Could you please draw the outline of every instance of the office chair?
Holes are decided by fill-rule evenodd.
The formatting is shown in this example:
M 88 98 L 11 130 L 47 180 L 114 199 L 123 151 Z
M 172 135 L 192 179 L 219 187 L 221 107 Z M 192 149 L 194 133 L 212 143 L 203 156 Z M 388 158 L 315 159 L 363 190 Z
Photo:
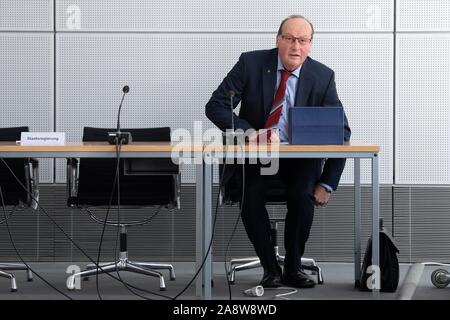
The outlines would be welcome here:
M 39 197 L 38 182 L 38 161 L 30 158 L 8 158 L 3 160 L 7 163 L 7 167 L 3 161 L 0 161 L 0 184 L 2 192 L 3 203 L 0 202 L 0 206 L 12 206 L 7 219 L 13 215 L 16 209 L 31 208 L 37 210 L 37 202 Z M 0 277 L 10 278 L 11 284 L 11 291 L 17 291 L 17 287 L 16 280 L 13 274 L 5 271 L 22 270 L 26 270 L 27 280 L 32 282 L 33 276 L 31 271 L 24 263 L 0 263 Z M 0 128 L 0 141 L 5 141 L 14 142 L 20 139 L 21 132 L 27 132 L 29 127 L 13 127 L 11 128 Z M 0 224 L 5 222 L 5 218 L 2 211 L 0 215 Z M 20 182 L 19 183 L 8 168 L 8 166 Z M 27 189 L 25 190 L 21 185 L 21 184 Z
M 125 158 L 120 160 L 119 174 L 120 180 L 120 207 L 152 207 L 157 206 L 159 211 L 163 206 L 170 209 L 179 208 L 180 202 L 180 178 L 179 167 L 170 160 L 165 158 L 131 159 Z M 73 208 L 78 208 L 86 211 L 95 222 L 103 225 L 105 221 L 95 216 L 88 208 L 118 206 L 117 187 L 113 189 L 114 193 L 111 199 L 112 187 L 114 183 L 117 164 L 117 159 L 96 159 L 68 159 L 67 168 L 68 190 L 68 205 Z M 118 261 L 105 263 L 101 263 L 97 268 L 95 264 L 88 264 L 87 270 L 71 275 L 68 281 L 69 290 L 75 289 L 75 279 L 78 275 L 85 280 L 90 276 L 99 273 L 108 273 L 120 270 L 138 273 L 159 278 L 160 284 L 160 290 L 165 290 L 165 283 L 163 275 L 154 269 L 169 269 L 171 280 L 175 280 L 175 273 L 172 265 L 132 261 L 128 259 L 127 238 L 127 228 L 132 226 L 143 225 L 149 222 L 152 217 L 138 221 L 107 221 L 106 225 L 120 228 L 120 253 Z M 170 128 L 133 129 L 122 130 L 131 133 L 133 142 L 170 141 Z M 84 127 L 83 142 L 100 141 L 107 141 L 109 132 L 116 131 L 112 129 L 108 129 Z
M 286 201 L 284 185 L 281 180 L 276 174 L 272 176 L 267 176 L 265 181 L 266 197 L 266 205 L 283 205 Z M 221 187 L 219 197 L 219 202 L 224 205 L 232 205 L 241 201 L 242 180 L 236 175 Z M 261 267 L 260 261 L 258 257 L 246 257 L 244 258 L 235 258 L 230 260 L 228 270 L 229 279 L 231 284 L 235 284 L 235 275 L 237 271 L 246 270 Z M 269 215 L 271 230 L 271 237 L 277 261 L 281 265 L 283 265 L 285 257 L 279 253 L 278 239 L 278 224 L 284 221 L 284 218 L 274 217 Z M 316 263 L 314 259 L 302 257 L 301 260 L 301 265 L 304 270 L 311 271 L 311 274 L 316 275 L 318 284 L 323 284 L 323 277 L 321 268 Z M 221 166 L 219 170 L 222 170 Z

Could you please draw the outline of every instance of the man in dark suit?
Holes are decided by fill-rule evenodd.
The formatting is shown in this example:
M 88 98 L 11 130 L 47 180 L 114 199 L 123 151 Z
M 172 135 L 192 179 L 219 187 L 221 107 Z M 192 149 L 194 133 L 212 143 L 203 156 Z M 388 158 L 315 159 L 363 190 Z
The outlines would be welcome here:
M 223 131 L 231 128 L 233 115 L 235 128 L 244 130 L 269 128 L 268 124 L 274 110 L 280 106 L 281 113 L 275 121 L 277 130 L 270 137 L 271 142 L 287 141 L 288 129 L 287 108 L 297 106 L 342 106 L 337 94 L 333 70 L 309 57 L 314 31 L 312 24 L 303 16 L 290 16 L 281 23 L 276 39 L 276 48 L 271 50 L 262 50 L 243 53 L 233 68 L 215 91 L 206 106 L 206 116 Z M 283 274 L 276 259 L 270 236 L 270 224 L 267 211 L 265 207 L 264 182 L 267 177 L 261 175 L 261 165 L 245 164 L 245 195 L 241 215 L 244 226 L 264 269 L 264 275 L 260 284 L 266 287 L 276 287 L 284 284 L 300 288 L 314 287 L 315 283 L 301 268 L 301 260 L 313 221 L 314 205 L 321 206 L 326 205 L 333 191 L 337 188 L 345 163 L 345 159 L 327 159 L 323 165 L 322 159 L 280 159 L 278 175 L 286 186 L 287 208 L 284 243 L 286 253 Z M 231 90 L 234 94 L 234 108 L 241 102 L 240 116 L 231 113 L 229 104 Z M 345 116 L 345 140 L 350 141 L 350 129 Z M 249 136 L 250 141 L 257 139 L 258 134 L 254 132 Z

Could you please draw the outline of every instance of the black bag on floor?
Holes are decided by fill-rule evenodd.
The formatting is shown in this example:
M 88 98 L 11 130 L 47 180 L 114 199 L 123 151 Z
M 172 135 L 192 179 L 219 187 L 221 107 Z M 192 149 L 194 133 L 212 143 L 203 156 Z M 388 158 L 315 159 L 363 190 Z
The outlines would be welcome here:
M 380 282 L 380 292 L 395 292 L 398 286 L 399 280 L 399 264 L 397 256 L 399 251 L 388 231 L 384 228 L 382 219 L 380 219 L 380 231 L 379 235 L 380 243 L 380 271 L 381 275 Z M 372 273 L 367 273 L 367 269 L 372 263 L 372 237 L 370 237 L 367 246 L 364 257 L 360 278 L 359 286 L 361 291 L 372 291 L 367 286 L 367 281 L 370 276 L 372 276 Z

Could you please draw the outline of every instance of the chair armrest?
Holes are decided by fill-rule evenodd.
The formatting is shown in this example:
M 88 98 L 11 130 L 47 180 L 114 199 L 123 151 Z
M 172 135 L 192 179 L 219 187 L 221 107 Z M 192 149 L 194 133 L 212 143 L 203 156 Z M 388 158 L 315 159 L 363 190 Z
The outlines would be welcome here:
M 181 174 L 179 173 L 175 175 L 173 175 L 174 181 L 174 189 L 175 205 L 179 211 L 181 208 L 181 203 L 180 199 L 181 191 Z
M 226 201 L 225 201 L 222 188 L 219 188 L 219 206 L 227 205 Z
M 34 158 L 28 158 L 25 163 L 26 172 L 29 188 L 29 192 L 27 196 L 27 205 L 31 207 L 32 209 L 37 210 L 38 206 L 39 198 L 39 161 Z
M 68 158 L 67 161 L 67 183 L 66 185 L 67 187 L 66 191 L 68 207 L 69 206 L 75 205 L 77 197 L 78 193 L 78 165 L 79 161 L 77 159 L 73 158 Z
M 219 206 L 226 206 L 231 207 L 237 204 L 240 204 L 237 202 L 235 202 L 231 200 L 225 198 L 227 197 L 221 192 L 223 191 L 219 191 Z
M 220 186 L 219 191 L 219 196 L 218 194 L 219 200 L 219 206 L 226 206 L 231 207 L 235 205 L 235 204 L 239 204 L 239 202 L 236 202 L 231 199 L 230 198 L 226 191 L 226 190 L 225 186 Z

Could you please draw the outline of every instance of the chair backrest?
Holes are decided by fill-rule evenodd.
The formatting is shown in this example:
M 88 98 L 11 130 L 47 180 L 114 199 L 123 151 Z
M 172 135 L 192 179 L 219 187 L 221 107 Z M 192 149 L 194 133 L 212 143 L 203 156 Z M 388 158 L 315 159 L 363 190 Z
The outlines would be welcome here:
M 145 159 L 121 159 L 119 167 L 120 187 L 120 205 L 137 206 L 164 205 L 173 204 L 176 199 L 175 176 L 179 174 L 179 166 L 172 163 L 171 159 L 159 158 L 147 158 Z M 112 189 L 115 176 L 117 163 L 117 159 L 95 158 L 89 159 L 81 158 L 79 163 L 78 194 L 75 203 L 79 206 L 105 206 L 109 205 L 112 191 L 113 195 L 111 205 L 117 205 L 117 188 Z M 170 127 L 158 128 L 122 129 L 123 132 L 131 132 L 133 142 L 170 141 Z M 116 131 L 115 129 L 84 127 L 83 142 L 94 141 L 108 141 L 108 132 Z
M 18 179 L 21 182 L 19 183 L 6 166 L 3 161 L 0 161 L 0 184 L 3 194 L 5 205 L 17 205 L 20 203 L 30 205 L 31 199 L 30 195 L 20 184 L 20 183 L 31 191 L 30 183 L 27 166 L 27 159 L 23 158 L 5 158 L 4 160 Z M 0 128 L 0 141 L 10 141 L 14 142 L 20 140 L 21 132 L 29 132 L 29 127 L 12 127 L 10 128 Z

